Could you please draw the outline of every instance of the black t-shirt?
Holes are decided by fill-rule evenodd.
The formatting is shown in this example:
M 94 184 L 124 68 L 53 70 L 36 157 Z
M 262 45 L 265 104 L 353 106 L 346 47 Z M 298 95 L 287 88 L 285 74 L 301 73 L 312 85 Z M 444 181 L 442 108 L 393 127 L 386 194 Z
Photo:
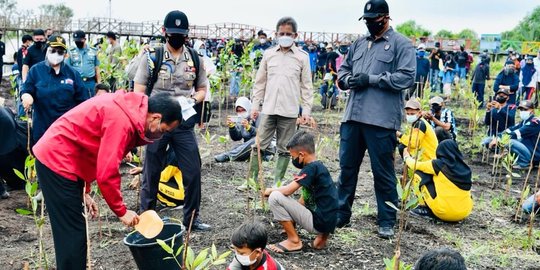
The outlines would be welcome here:
M 431 54 L 430 61 L 430 65 L 431 69 L 439 69 L 439 60 L 445 61 L 444 60 L 444 55 L 442 51 L 440 50 L 438 50 L 438 51 Z M 435 57 L 437 56 L 438 58 Z
M 328 170 L 321 161 L 315 161 L 306 165 L 294 179 L 296 181 L 302 186 L 302 195 L 304 199 L 305 205 L 313 214 L 313 218 L 314 228 L 321 233 L 330 233 L 334 231 L 337 220 L 338 200 L 337 189 L 332 179 Z
M 468 53 L 464 51 L 462 52 L 458 52 L 457 54 L 456 61 L 459 67 L 465 67 L 468 60 Z
M 326 71 L 329 72 L 332 70 L 335 72 L 337 72 L 336 63 L 336 59 L 339 58 L 339 54 L 333 51 L 328 53 L 327 52 L 326 63 Z
M 46 45 L 43 45 L 42 48 L 38 48 L 34 45 L 33 45 L 29 47 L 27 55 L 23 60 L 23 64 L 28 65 L 30 69 L 33 65 L 34 65 L 44 60 L 46 55 L 47 47 Z

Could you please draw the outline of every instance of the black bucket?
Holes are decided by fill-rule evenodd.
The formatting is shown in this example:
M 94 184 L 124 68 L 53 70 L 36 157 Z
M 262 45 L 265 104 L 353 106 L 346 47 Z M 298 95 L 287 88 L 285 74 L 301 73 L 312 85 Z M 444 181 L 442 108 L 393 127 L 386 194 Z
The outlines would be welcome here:
M 164 258 L 173 256 L 166 252 L 156 241 L 156 239 L 162 240 L 170 246 L 174 237 L 175 237 L 174 246 L 174 253 L 183 243 L 183 236 L 185 229 L 183 225 L 171 223 L 165 223 L 163 229 L 157 237 L 151 239 L 147 239 L 139 233 L 135 232 L 125 237 L 123 241 L 129 248 L 134 258 L 139 270 L 176 270 L 180 268 L 174 259 L 170 259 L 164 260 Z M 176 259 L 182 264 L 182 253 Z

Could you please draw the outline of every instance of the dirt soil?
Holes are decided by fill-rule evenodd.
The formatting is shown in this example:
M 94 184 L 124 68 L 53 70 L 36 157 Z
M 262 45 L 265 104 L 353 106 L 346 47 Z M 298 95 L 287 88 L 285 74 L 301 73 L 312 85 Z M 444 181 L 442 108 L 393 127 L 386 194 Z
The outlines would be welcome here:
M 515 201 L 508 203 L 504 200 L 504 184 L 501 180 L 492 188 L 491 166 L 478 163 L 478 157 L 471 158 L 469 153 L 465 153 L 471 164 L 474 174 L 473 194 L 475 201 L 475 209 L 469 218 L 457 224 L 436 223 L 410 217 L 403 237 L 401 252 L 403 262 L 413 264 L 423 252 L 440 247 L 449 247 L 459 250 L 466 259 L 469 269 L 539 269 L 540 256 L 526 244 L 528 223 L 512 221 L 523 180 L 514 180 L 509 194 Z M 210 145 L 206 142 L 204 134 L 199 135 L 199 143 L 203 164 L 202 170 L 203 188 L 201 219 L 213 226 L 212 232 L 192 233 L 190 242 L 196 252 L 215 243 L 220 253 L 229 249 L 231 231 L 245 220 L 256 217 L 262 218 L 267 225 L 269 234 L 269 243 L 275 243 L 283 240 L 277 223 L 273 222 L 271 214 L 260 209 L 248 213 L 246 205 L 249 197 L 260 200 L 256 192 L 242 193 L 234 189 L 246 178 L 248 165 L 244 162 L 215 163 L 213 157 L 231 146 L 234 142 L 220 143 L 219 136 L 228 136 L 226 128 L 218 125 L 220 120 L 214 117 L 209 128 Z M 307 246 L 315 237 L 301 230 L 304 248 L 301 254 L 273 256 L 288 269 L 384 269 L 383 258 L 392 258 L 396 241 L 379 239 L 376 235 L 376 207 L 373 189 L 373 179 L 367 153 L 360 171 L 353 213 L 352 226 L 348 228 L 338 229 L 329 242 L 329 246 L 324 251 L 315 251 Z M 27 198 L 24 190 L 12 191 L 10 199 L 0 201 L 0 270 L 21 269 L 26 261 L 33 270 L 36 266 L 38 247 L 37 234 L 33 218 L 15 213 L 16 208 L 27 208 Z M 102 219 L 90 222 L 94 269 L 137 269 L 129 249 L 122 242 L 124 236 L 129 232 L 108 209 L 103 200 L 99 200 Z M 340 112 L 324 112 L 319 108 L 315 114 L 319 124 L 318 139 L 319 157 L 328 167 L 334 180 L 338 179 L 339 171 L 338 152 L 339 140 L 338 133 Z M 137 191 L 126 188 L 132 178 L 126 173 L 129 167 L 123 166 L 123 195 L 129 209 L 137 209 Z M 54 251 L 48 218 L 44 230 L 46 252 L 50 262 L 54 264 Z M 273 162 L 265 162 L 265 178 L 270 182 Z M 160 214 L 182 219 L 181 209 Z M 535 248 L 539 239 L 538 223 L 534 223 Z M 396 170 L 401 172 L 402 162 L 399 156 L 396 160 Z M 289 165 L 288 179 L 296 170 Z M 3 90 L 2 97 L 10 98 Z M 11 108 L 14 103 L 8 100 L 8 104 Z M 224 265 L 214 269 L 225 269 Z M 536 177 L 536 169 L 532 175 Z

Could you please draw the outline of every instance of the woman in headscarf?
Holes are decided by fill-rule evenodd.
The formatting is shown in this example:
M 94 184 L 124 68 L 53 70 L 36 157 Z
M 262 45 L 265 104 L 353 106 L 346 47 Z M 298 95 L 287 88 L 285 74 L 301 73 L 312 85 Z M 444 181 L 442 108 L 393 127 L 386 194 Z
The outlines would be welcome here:
M 473 206 L 473 201 L 470 193 L 472 182 L 472 175 L 470 167 L 464 162 L 463 157 L 455 141 L 451 140 L 445 140 L 438 145 L 436 152 L 436 159 L 429 161 L 417 161 L 409 155 L 408 151 L 404 151 L 404 158 L 408 167 L 416 170 L 413 184 L 419 183 L 419 188 L 422 198 L 420 206 L 412 210 L 412 214 L 424 217 L 435 217 L 443 221 L 451 222 L 455 222 L 463 220 L 471 213 Z

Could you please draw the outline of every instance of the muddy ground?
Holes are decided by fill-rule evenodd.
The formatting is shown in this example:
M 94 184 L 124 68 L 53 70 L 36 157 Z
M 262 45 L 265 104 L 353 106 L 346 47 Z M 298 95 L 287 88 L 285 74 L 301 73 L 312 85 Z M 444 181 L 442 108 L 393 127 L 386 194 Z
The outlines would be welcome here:
M 502 180 L 492 189 L 491 166 L 479 163 L 479 157 L 471 157 L 470 153 L 465 153 L 474 173 L 473 195 L 475 202 L 474 210 L 470 217 L 457 224 L 434 223 L 410 216 L 407 228 L 404 232 L 401 248 L 402 259 L 408 264 L 414 263 L 424 251 L 440 247 L 449 247 L 459 250 L 466 260 L 469 269 L 539 269 L 540 256 L 535 252 L 540 234 L 538 223 L 534 223 L 534 249 L 527 242 L 527 223 L 512 221 L 523 180 L 514 180 L 510 193 L 513 200 L 505 200 Z M 193 233 L 190 240 L 193 248 L 197 251 L 215 244 L 220 252 L 228 250 L 230 236 L 235 227 L 254 216 L 263 218 L 268 227 L 270 244 L 283 240 L 276 223 L 272 222 L 271 214 L 260 209 L 248 214 L 246 204 L 248 197 L 258 198 L 254 192 L 240 193 L 235 188 L 247 175 L 247 162 L 236 162 L 217 164 L 212 157 L 231 146 L 233 142 L 219 143 L 219 136 L 227 136 L 227 129 L 218 125 L 221 120 L 214 118 L 209 127 L 210 138 L 199 134 L 199 142 L 203 164 L 202 172 L 203 182 L 203 193 L 201 215 L 202 220 L 213 226 L 213 231 L 204 233 Z M 314 251 L 306 245 L 315 237 L 302 230 L 301 235 L 304 242 L 304 252 L 292 255 L 274 255 L 288 269 L 384 269 L 383 258 L 392 258 L 395 241 L 379 239 L 376 235 L 376 209 L 369 158 L 367 154 L 361 167 L 351 228 L 338 229 L 331 239 L 328 248 L 322 251 Z M 15 213 L 16 208 L 25 208 L 27 203 L 26 195 L 23 190 L 11 192 L 11 199 L 0 201 L 0 270 L 21 269 L 26 261 L 35 269 L 38 250 L 38 239 L 33 218 Z M 130 252 L 121 241 L 128 231 L 107 208 L 104 202 L 100 200 L 101 221 L 90 221 L 94 269 L 137 269 Z M 320 109 L 314 114 L 319 123 L 319 158 L 326 163 L 335 181 L 339 175 L 338 150 L 339 140 L 337 135 L 341 112 L 324 112 Z M 128 208 L 135 209 L 137 205 L 137 191 L 126 188 L 132 177 L 126 174 L 128 167 L 122 167 L 123 177 L 123 192 Z M 48 219 L 44 231 L 46 251 L 50 262 L 54 262 L 54 252 Z M 182 218 L 181 210 L 161 213 L 175 218 Z M 270 180 L 272 162 L 267 162 L 264 176 Z M 402 161 L 398 157 L 395 164 L 398 172 L 402 166 Z M 295 169 L 291 165 L 287 176 L 291 177 Z M 466 140 L 466 136 L 462 134 L 460 141 Z M 225 269 L 224 265 L 214 269 Z M 4 91 L 1 96 L 8 97 Z M 14 105 L 8 100 L 8 106 Z

